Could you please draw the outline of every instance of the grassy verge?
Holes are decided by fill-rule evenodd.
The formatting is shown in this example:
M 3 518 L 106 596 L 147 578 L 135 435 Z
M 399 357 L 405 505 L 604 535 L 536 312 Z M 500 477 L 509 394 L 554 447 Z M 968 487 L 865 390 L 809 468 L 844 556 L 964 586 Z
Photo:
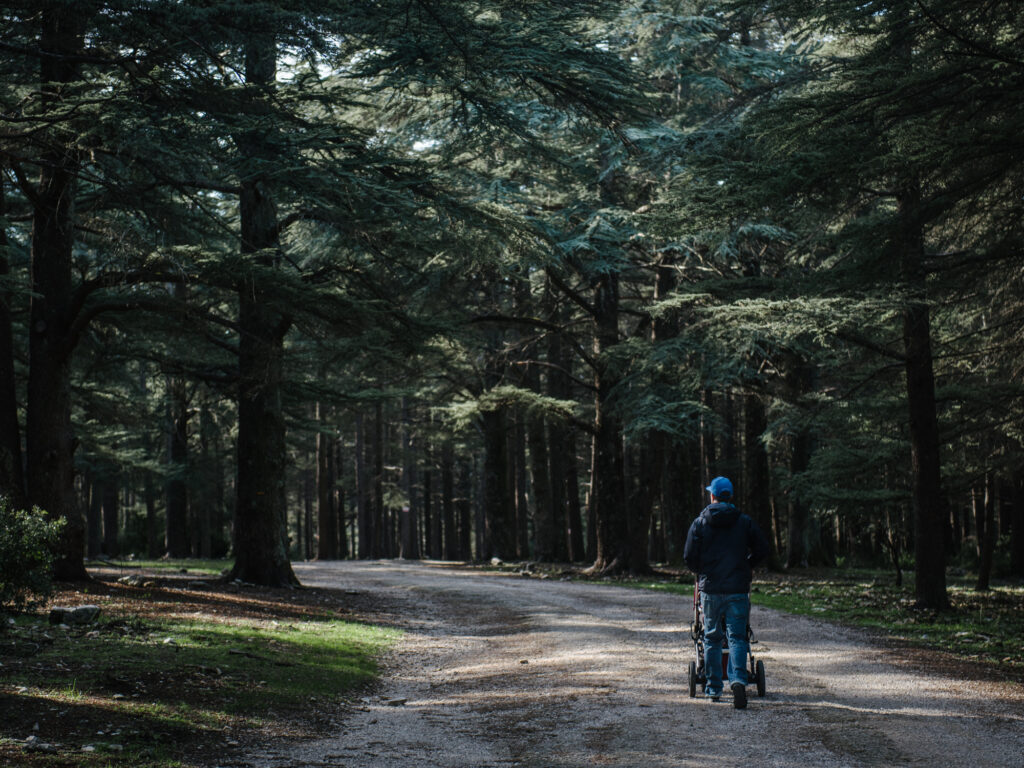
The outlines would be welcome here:
M 944 652 L 987 673 L 1024 681 L 1024 586 L 1017 584 L 999 584 L 987 592 L 976 592 L 966 577 L 952 577 L 949 586 L 951 609 L 942 612 L 914 609 L 913 581 L 900 587 L 894 586 L 892 573 L 872 570 L 809 569 L 785 574 L 757 574 L 750 595 L 754 604 L 792 613 L 811 616 L 870 630 L 882 639 L 908 647 Z M 632 585 L 690 595 L 693 587 L 687 575 L 684 580 L 640 580 Z
M 352 602 L 361 598 L 328 590 L 263 590 L 232 584 L 197 585 L 193 577 L 175 572 L 173 577 L 149 571 L 142 583 L 118 584 L 118 569 L 105 569 L 104 579 L 83 589 L 63 589 L 53 604 L 67 605 L 98 604 L 103 609 L 98 621 L 82 628 L 49 625 L 45 615 L 21 616 L 0 631 L 0 748 L 0 765 L 55 768 L 59 766 L 173 768 L 208 763 L 214 755 L 229 756 L 254 738 L 312 735 L 337 714 L 341 703 L 375 679 L 379 654 L 396 638 L 396 632 L 351 619 L 366 617 Z

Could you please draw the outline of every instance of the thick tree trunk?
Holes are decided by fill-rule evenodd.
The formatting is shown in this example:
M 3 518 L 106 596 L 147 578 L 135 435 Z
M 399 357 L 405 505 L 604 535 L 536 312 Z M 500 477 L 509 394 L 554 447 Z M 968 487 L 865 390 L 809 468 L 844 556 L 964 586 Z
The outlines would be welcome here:
M 28 502 L 43 509 L 52 518 L 62 518 L 67 522 L 55 553 L 54 577 L 60 580 L 90 580 L 84 566 L 85 524 L 75 499 L 73 456 L 78 443 L 73 434 L 71 415 L 70 359 L 73 346 L 69 309 L 72 305 L 72 250 L 74 239 L 74 213 L 75 181 L 79 161 L 77 148 L 54 146 L 41 158 L 42 175 L 35 193 L 31 255 L 31 283 L 28 398 L 26 405 L 26 485 Z M 77 67 L 72 58 L 82 45 L 81 16 L 70 6 L 50 5 L 41 11 L 41 81 L 45 107 L 59 108 L 61 86 L 77 79 Z
M 0 225 L 0 497 L 6 497 L 14 509 L 23 509 L 26 505 L 25 484 L 20 436 L 21 434 L 17 416 L 18 408 L 14 362 L 14 342 L 10 295 L 4 280 L 9 273 L 6 228 Z M 0 171 L 0 220 L 5 219 L 5 175 Z
M 329 409 L 319 401 L 316 405 L 316 417 L 318 428 L 316 439 L 316 478 L 317 524 L 318 532 L 316 557 L 320 560 L 331 560 L 338 559 L 337 511 L 335 505 L 334 435 L 329 420 Z
M 483 534 L 484 550 L 481 554 L 484 559 L 495 557 L 505 560 L 513 560 L 516 555 L 516 545 L 513 490 L 510 486 L 507 427 L 508 418 L 504 407 L 484 412 L 482 418 L 484 446 L 483 491 L 484 529 Z
M 267 586 L 297 585 L 288 555 L 286 505 L 286 479 L 287 461 L 282 394 L 283 340 L 289 325 L 272 300 L 267 271 L 275 265 L 278 236 L 276 209 L 265 179 L 254 173 L 242 181 L 240 199 L 242 253 L 251 257 L 251 267 L 239 285 L 239 381 L 237 499 L 235 518 L 235 563 L 230 577 Z M 252 89 L 273 89 L 276 69 L 276 46 L 271 33 L 249 37 L 246 50 L 246 83 Z M 251 133 L 240 137 L 239 145 L 246 158 L 257 163 L 274 152 L 262 135 Z
M 945 572 L 944 531 L 945 524 L 941 480 L 939 435 L 930 333 L 930 310 L 924 299 L 925 287 L 922 263 L 924 256 L 923 233 L 919 219 L 920 189 L 916 182 L 903 183 L 898 197 L 899 225 L 897 236 L 902 276 L 912 295 L 902 312 L 911 462 L 916 572 L 915 585 L 916 604 L 923 608 L 943 609 L 949 606 Z

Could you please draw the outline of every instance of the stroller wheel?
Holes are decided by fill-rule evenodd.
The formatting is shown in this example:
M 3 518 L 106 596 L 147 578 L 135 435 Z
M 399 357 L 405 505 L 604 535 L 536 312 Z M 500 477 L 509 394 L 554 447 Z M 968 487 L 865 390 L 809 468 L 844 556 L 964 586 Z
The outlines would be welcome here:
M 756 663 L 756 670 L 755 677 L 757 693 L 759 697 L 764 697 L 766 689 L 765 672 L 765 668 L 762 661 L 758 660 Z
M 692 661 L 689 664 L 688 676 L 689 696 L 693 699 L 696 695 L 697 679 L 696 666 L 696 662 Z

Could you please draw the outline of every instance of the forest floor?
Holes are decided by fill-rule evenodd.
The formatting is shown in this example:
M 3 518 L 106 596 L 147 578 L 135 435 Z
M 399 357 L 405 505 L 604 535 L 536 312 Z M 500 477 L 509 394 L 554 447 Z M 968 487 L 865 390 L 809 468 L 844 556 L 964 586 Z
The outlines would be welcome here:
M 455 768 L 622 766 L 629 767 L 732 765 L 777 766 L 1020 766 L 1024 731 L 1024 687 L 944 653 L 887 644 L 876 634 L 755 606 L 751 619 L 758 641 L 752 650 L 767 668 L 767 694 L 759 699 L 751 686 L 748 709 L 736 710 L 727 694 L 718 703 L 688 693 L 687 666 L 693 655 L 689 634 L 693 600 L 688 596 L 512 573 L 491 573 L 436 564 L 361 562 L 302 564 L 296 569 L 304 584 L 363 590 L 387 600 L 405 633 L 389 656 L 381 686 L 320 739 L 295 742 L 267 741 L 225 766 L 252 768 L 431 766 Z
M 758 641 L 751 650 L 767 665 L 767 695 L 760 699 L 751 685 L 747 710 L 735 710 L 728 693 L 717 703 L 688 694 L 687 667 L 694 654 L 689 636 L 693 600 L 685 585 L 668 573 L 661 592 L 573 580 L 561 574 L 511 566 L 505 572 L 447 564 L 381 561 L 295 563 L 296 574 L 309 589 L 268 591 L 165 570 L 123 583 L 126 571 L 102 568 L 87 592 L 64 587 L 52 604 L 100 603 L 107 618 L 97 638 L 75 629 L 68 643 L 126 636 L 144 655 L 123 659 L 48 656 L 61 641 L 59 631 L 23 625 L 0 635 L 0 764 L 38 768 L 145 765 L 208 768 L 361 768 L 394 766 L 458 768 L 723 765 L 786 766 L 1019 766 L 1024 734 L 1024 684 L 1000 674 L 999 667 L 889 640 L 877 631 L 854 629 L 756 606 L 750 619 Z M 758 589 L 785 597 L 791 586 L 785 579 L 762 583 Z M 323 636 L 327 655 L 307 657 L 304 642 Z M 28 750 L 30 736 L 59 745 L 57 752 Z M 243 633 L 219 635 L 218 625 L 245 629 Z M 375 670 L 382 676 L 373 685 L 364 682 Z M 319 679 L 298 681 L 302 669 Z

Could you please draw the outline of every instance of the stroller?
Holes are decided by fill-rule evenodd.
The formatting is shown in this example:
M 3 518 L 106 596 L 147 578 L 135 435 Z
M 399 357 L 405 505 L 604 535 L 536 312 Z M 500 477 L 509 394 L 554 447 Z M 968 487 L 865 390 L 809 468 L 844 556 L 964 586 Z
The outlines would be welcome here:
M 698 588 L 695 582 L 694 589 L 694 620 L 691 626 L 691 637 L 694 643 L 696 661 L 690 661 L 688 674 L 689 694 L 691 698 L 696 696 L 697 686 L 700 685 L 702 692 L 706 689 L 707 677 L 704 668 L 704 619 L 700 603 Z M 762 661 L 756 660 L 751 650 L 749 654 L 749 680 L 756 684 L 757 695 L 764 698 L 766 689 L 765 678 L 765 668 Z M 724 680 L 727 676 L 729 653 L 727 638 L 723 637 L 722 662 Z M 757 642 L 748 621 L 747 628 L 747 637 L 750 647 Z

